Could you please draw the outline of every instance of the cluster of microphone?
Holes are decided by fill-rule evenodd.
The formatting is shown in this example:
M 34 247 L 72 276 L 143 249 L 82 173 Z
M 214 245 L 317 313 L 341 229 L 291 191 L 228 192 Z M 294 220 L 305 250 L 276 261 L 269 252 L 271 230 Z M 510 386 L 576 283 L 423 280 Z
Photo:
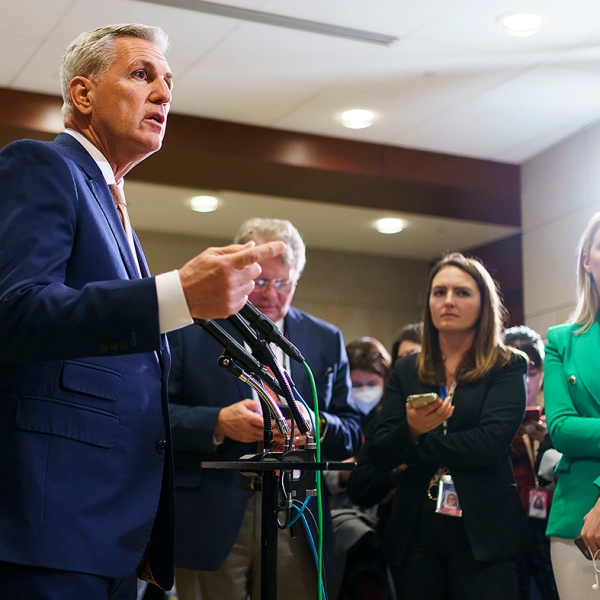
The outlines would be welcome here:
M 237 313 L 227 318 L 251 351 L 250 352 L 215 321 L 195 319 L 195 323 L 199 325 L 221 345 L 224 350 L 219 364 L 226 368 L 234 375 L 246 383 L 252 384 L 253 378 L 257 378 L 277 394 L 285 399 L 299 431 L 305 436 L 312 429 L 298 408 L 292 392 L 290 380 L 282 371 L 270 347 L 271 343 L 275 344 L 290 358 L 302 364 L 306 361 L 298 348 L 283 335 L 272 321 L 249 302 Z M 285 421 L 280 410 L 268 404 L 280 430 L 287 428 L 281 421 Z M 259 393 L 262 400 L 266 398 Z

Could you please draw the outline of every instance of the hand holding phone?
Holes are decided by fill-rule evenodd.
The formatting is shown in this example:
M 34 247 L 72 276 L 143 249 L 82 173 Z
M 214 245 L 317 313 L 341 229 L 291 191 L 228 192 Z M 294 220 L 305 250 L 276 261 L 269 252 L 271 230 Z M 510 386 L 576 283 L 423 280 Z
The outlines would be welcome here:
M 418 409 L 428 405 L 440 399 L 442 399 L 435 393 L 426 393 L 422 394 L 414 394 L 408 396 L 407 401 L 413 409 Z
M 450 395 L 444 402 L 436 393 L 410 395 L 407 399 L 407 404 L 406 417 L 409 431 L 411 438 L 415 439 L 419 436 L 435 429 L 448 420 L 451 416 L 454 410 L 452 403 L 452 398 Z
M 593 557 L 590 551 L 581 537 L 578 537 L 574 539 L 575 546 L 576 545 L 585 557 L 585 558 L 589 560 L 593 560 Z

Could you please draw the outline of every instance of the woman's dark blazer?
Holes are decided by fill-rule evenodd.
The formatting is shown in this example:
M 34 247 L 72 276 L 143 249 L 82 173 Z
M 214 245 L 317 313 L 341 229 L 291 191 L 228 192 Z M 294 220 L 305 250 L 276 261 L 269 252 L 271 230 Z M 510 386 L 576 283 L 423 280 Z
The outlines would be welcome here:
M 416 443 L 410 438 L 406 418 L 406 399 L 410 394 L 439 392 L 439 388 L 421 384 L 416 375 L 416 355 L 409 356 L 397 362 L 384 396 L 380 423 L 369 444 L 370 459 L 379 470 L 389 471 L 403 463 L 410 465 L 400 478 L 385 536 L 389 559 L 392 565 L 399 566 L 410 548 L 426 497 L 429 481 L 439 467 L 448 467 L 451 471 L 460 500 L 466 532 L 475 560 L 492 562 L 514 557 L 522 551 L 525 538 L 524 514 L 513 475 L 510 458 L 511 442 L 524 416 L 526 359 L 515 353 L 507 363 L 499 359 L 490 372 L 477 382 L 458 385 L 453 400 L 455 410 L 448 423 L 447 435 L 439 428 L 421 436 Z

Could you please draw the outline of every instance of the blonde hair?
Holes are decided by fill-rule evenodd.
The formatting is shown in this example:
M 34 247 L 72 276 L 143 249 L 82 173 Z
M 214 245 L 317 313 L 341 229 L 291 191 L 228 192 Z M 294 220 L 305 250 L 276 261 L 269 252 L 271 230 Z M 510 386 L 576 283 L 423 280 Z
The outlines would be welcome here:
M 600 228 L 600 211 L 592 216 L 579 242 L 578 247 L 577 290 L 577 304 L 575 309 L 568 321 L 582 326 L 575 333 L 580 334 L 586 331 L 591 327 L 595 320 L 600 306 L 600 301 L 597 284 L 592 274 L 587 272 L 584 267 L 584 259 L 589 255 L 594 237 L 596 233 Z
M 70 116 L 73 107 L 69 91 L 70 82 L 77 76 L 84 76 L 97 81 L 106 73 L 114 59 L 114 45 L 117 37 L 133 37 L 149 41 L 157 47 L 162 54 L 166 54 L 169 44 L 168 36 L 161 28 L 133 23 L 135 24 L 119 24 L 104 26 L 81 34 L 71 42 L 62 58 L 60 70 L 60 78 L 63 103 L 61 111 L 64 118 Z
M 452 266 L 457 267 L 473 278 L 480 293 L 481 303 L 480 314 L 475 326 L 476 330 L 473 344 L 464 356 L 457 371 L 456 378 L 457 383 L 465 383 L 479 380 L 490 371 L 500 355 L 505 360 L 509 359 L 511 352 L 504 344 L 503 339 L 504 324 L 507 312 L 501 301 L 496 283 L 481 262 L 473 258 L 468 258 L 459 253 L 452 253 L 445 256 L 435 264 L 430 273 L 424 310 L 422 350 L 417 359 L 417 372 L 420 382 L 436 386 L 445 380 L 444 367 L 439 342 L 438 332 L 433 323 L 429 302 L 433 281 L 436 275 L 444 268 Z

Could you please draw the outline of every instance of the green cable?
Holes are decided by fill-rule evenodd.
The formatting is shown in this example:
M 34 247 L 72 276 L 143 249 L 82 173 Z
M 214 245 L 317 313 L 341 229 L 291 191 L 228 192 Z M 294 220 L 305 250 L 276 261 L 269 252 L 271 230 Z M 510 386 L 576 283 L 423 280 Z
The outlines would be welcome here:
M 317 499 L 318 515 L 317 519 L 318 527 L 317 555 L 318 559 L 317 571 L 318 579 L 318 600 L 323 600 L 323 555 L 322 551 L 323 545 L 323 515 L 321 481 L 321 471 L 316 471 Z M 320 426 L 318 399 L 316 387 L 313 375 L 307 363 L 303 363 L 309 377 L 313 398 L 313 410 L 315 414 L 315 429 Z M 321 462 L 321 450 L 320 431 L 315 431 L 316 453 L 316 462 Z

